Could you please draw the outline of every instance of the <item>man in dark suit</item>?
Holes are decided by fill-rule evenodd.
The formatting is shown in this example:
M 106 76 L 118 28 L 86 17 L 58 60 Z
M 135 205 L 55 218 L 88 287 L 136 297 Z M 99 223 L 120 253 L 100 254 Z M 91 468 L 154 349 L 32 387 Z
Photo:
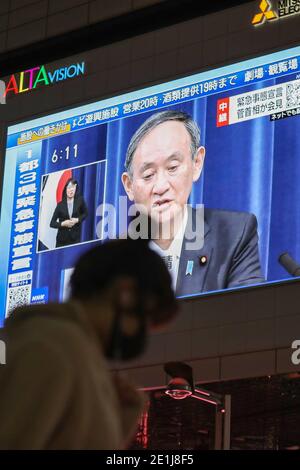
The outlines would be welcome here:
M 204 209 L 204 244 L 200 250 L 189 250 L 186 246 L 194 235 L 194 231 L 187 227 L 181 251 L 176 289 L 177 296 L 186 295 L 202 292 L 255 284 L 263 282 L 263 278 L 261 274 L 258 249 L 257 223 L 255 215 L 244 212 L 238 212 Z M 190 219 L 193 225 L 200 212 L 190 208 Z
M 127 196 L 158 223 L 159 229 L 158 236 L 152 242 L 152 248 L 164 258 L 173 278 L 173 285 L 177 295 L 188 295 L 202 292 L 263 282 L 260 267 L 258 248 L 257 223 L 254 215 L 243 212 L 222 211 L 199 208 L 195 210 L 188 206 L 187 202 L 194 182 L 198 180 L 202 171 L 206 149 L 200 145 L 200 130 L 194 120 L 185 113 L 167 110 L 153 115 L 144 122 L 132 137 L 127 150 L 125 166 L 126 170 L 121 177 Z
M 81 242 L 81 227 L 83 220 L 87 217 L 88 211 L 84 199 L 79 193 L 78 184 L 76 180 L 70 178 L 67 182 L 63 190 L 62 201 L 58 203 L 54 212 L 49 227 L 58 229 L 56 240 L 56 248 Z

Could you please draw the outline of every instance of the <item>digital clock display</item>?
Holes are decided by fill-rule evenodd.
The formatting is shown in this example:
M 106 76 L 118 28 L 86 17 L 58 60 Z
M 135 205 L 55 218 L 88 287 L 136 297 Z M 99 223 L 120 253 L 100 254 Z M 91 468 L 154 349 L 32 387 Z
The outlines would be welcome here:
M 78 144 L 76 144 L 71 147 L 69 145 L 67 146 L 63 149 L 54 149 L 54 151 L 51 158 L 52 163 L 56 163 L 59 159 L 61 160 L 63 159 L 68 160 L 73 158 L 76 159 L 78 155 Z

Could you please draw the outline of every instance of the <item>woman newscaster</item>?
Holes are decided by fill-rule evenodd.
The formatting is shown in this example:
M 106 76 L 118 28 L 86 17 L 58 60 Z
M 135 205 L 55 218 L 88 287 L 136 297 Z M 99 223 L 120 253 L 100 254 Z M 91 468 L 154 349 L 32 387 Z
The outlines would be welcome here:
M 81 239 L 81 228 L 83 220 L 87 217 L 88 213 L 85 201 L 80 193 L 77 180 L 69 179 L 64 187 L 62 199 L 57 205 L 54 212 L 50 223 L 50 227 L 58 229 L 56 240 L 56 247 L 60 247 L 73 244 L 80 243 Z

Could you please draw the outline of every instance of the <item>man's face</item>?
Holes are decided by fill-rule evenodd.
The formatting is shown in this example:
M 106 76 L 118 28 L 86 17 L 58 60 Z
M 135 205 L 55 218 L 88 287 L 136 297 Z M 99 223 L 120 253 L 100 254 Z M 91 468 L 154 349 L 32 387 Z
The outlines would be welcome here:
M 183 123 L 176 121 L 167 121 L 152 129 L 140 142 L 134 154 L 131 166 L 131 176 L 127 173 L 123 173 L 122 180 L 129 199 L 145 206 L 147 213 L 161 223 L 170 222 L 183 210 L 190 194 L 193 182 L 198 180 L 202 169 L 205 152 L 204 147 L 200 147 L 193 160 L 191 154 L 191 138 Z

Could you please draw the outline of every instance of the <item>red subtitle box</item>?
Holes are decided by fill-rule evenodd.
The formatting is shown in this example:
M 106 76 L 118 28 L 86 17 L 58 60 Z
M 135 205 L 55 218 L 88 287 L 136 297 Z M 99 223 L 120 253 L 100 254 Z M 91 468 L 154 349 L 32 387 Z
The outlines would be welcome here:
M 229 125 L 229 98 L 224 98 L 217 101 L 217 127 L 222 127 L 228 125 Z

